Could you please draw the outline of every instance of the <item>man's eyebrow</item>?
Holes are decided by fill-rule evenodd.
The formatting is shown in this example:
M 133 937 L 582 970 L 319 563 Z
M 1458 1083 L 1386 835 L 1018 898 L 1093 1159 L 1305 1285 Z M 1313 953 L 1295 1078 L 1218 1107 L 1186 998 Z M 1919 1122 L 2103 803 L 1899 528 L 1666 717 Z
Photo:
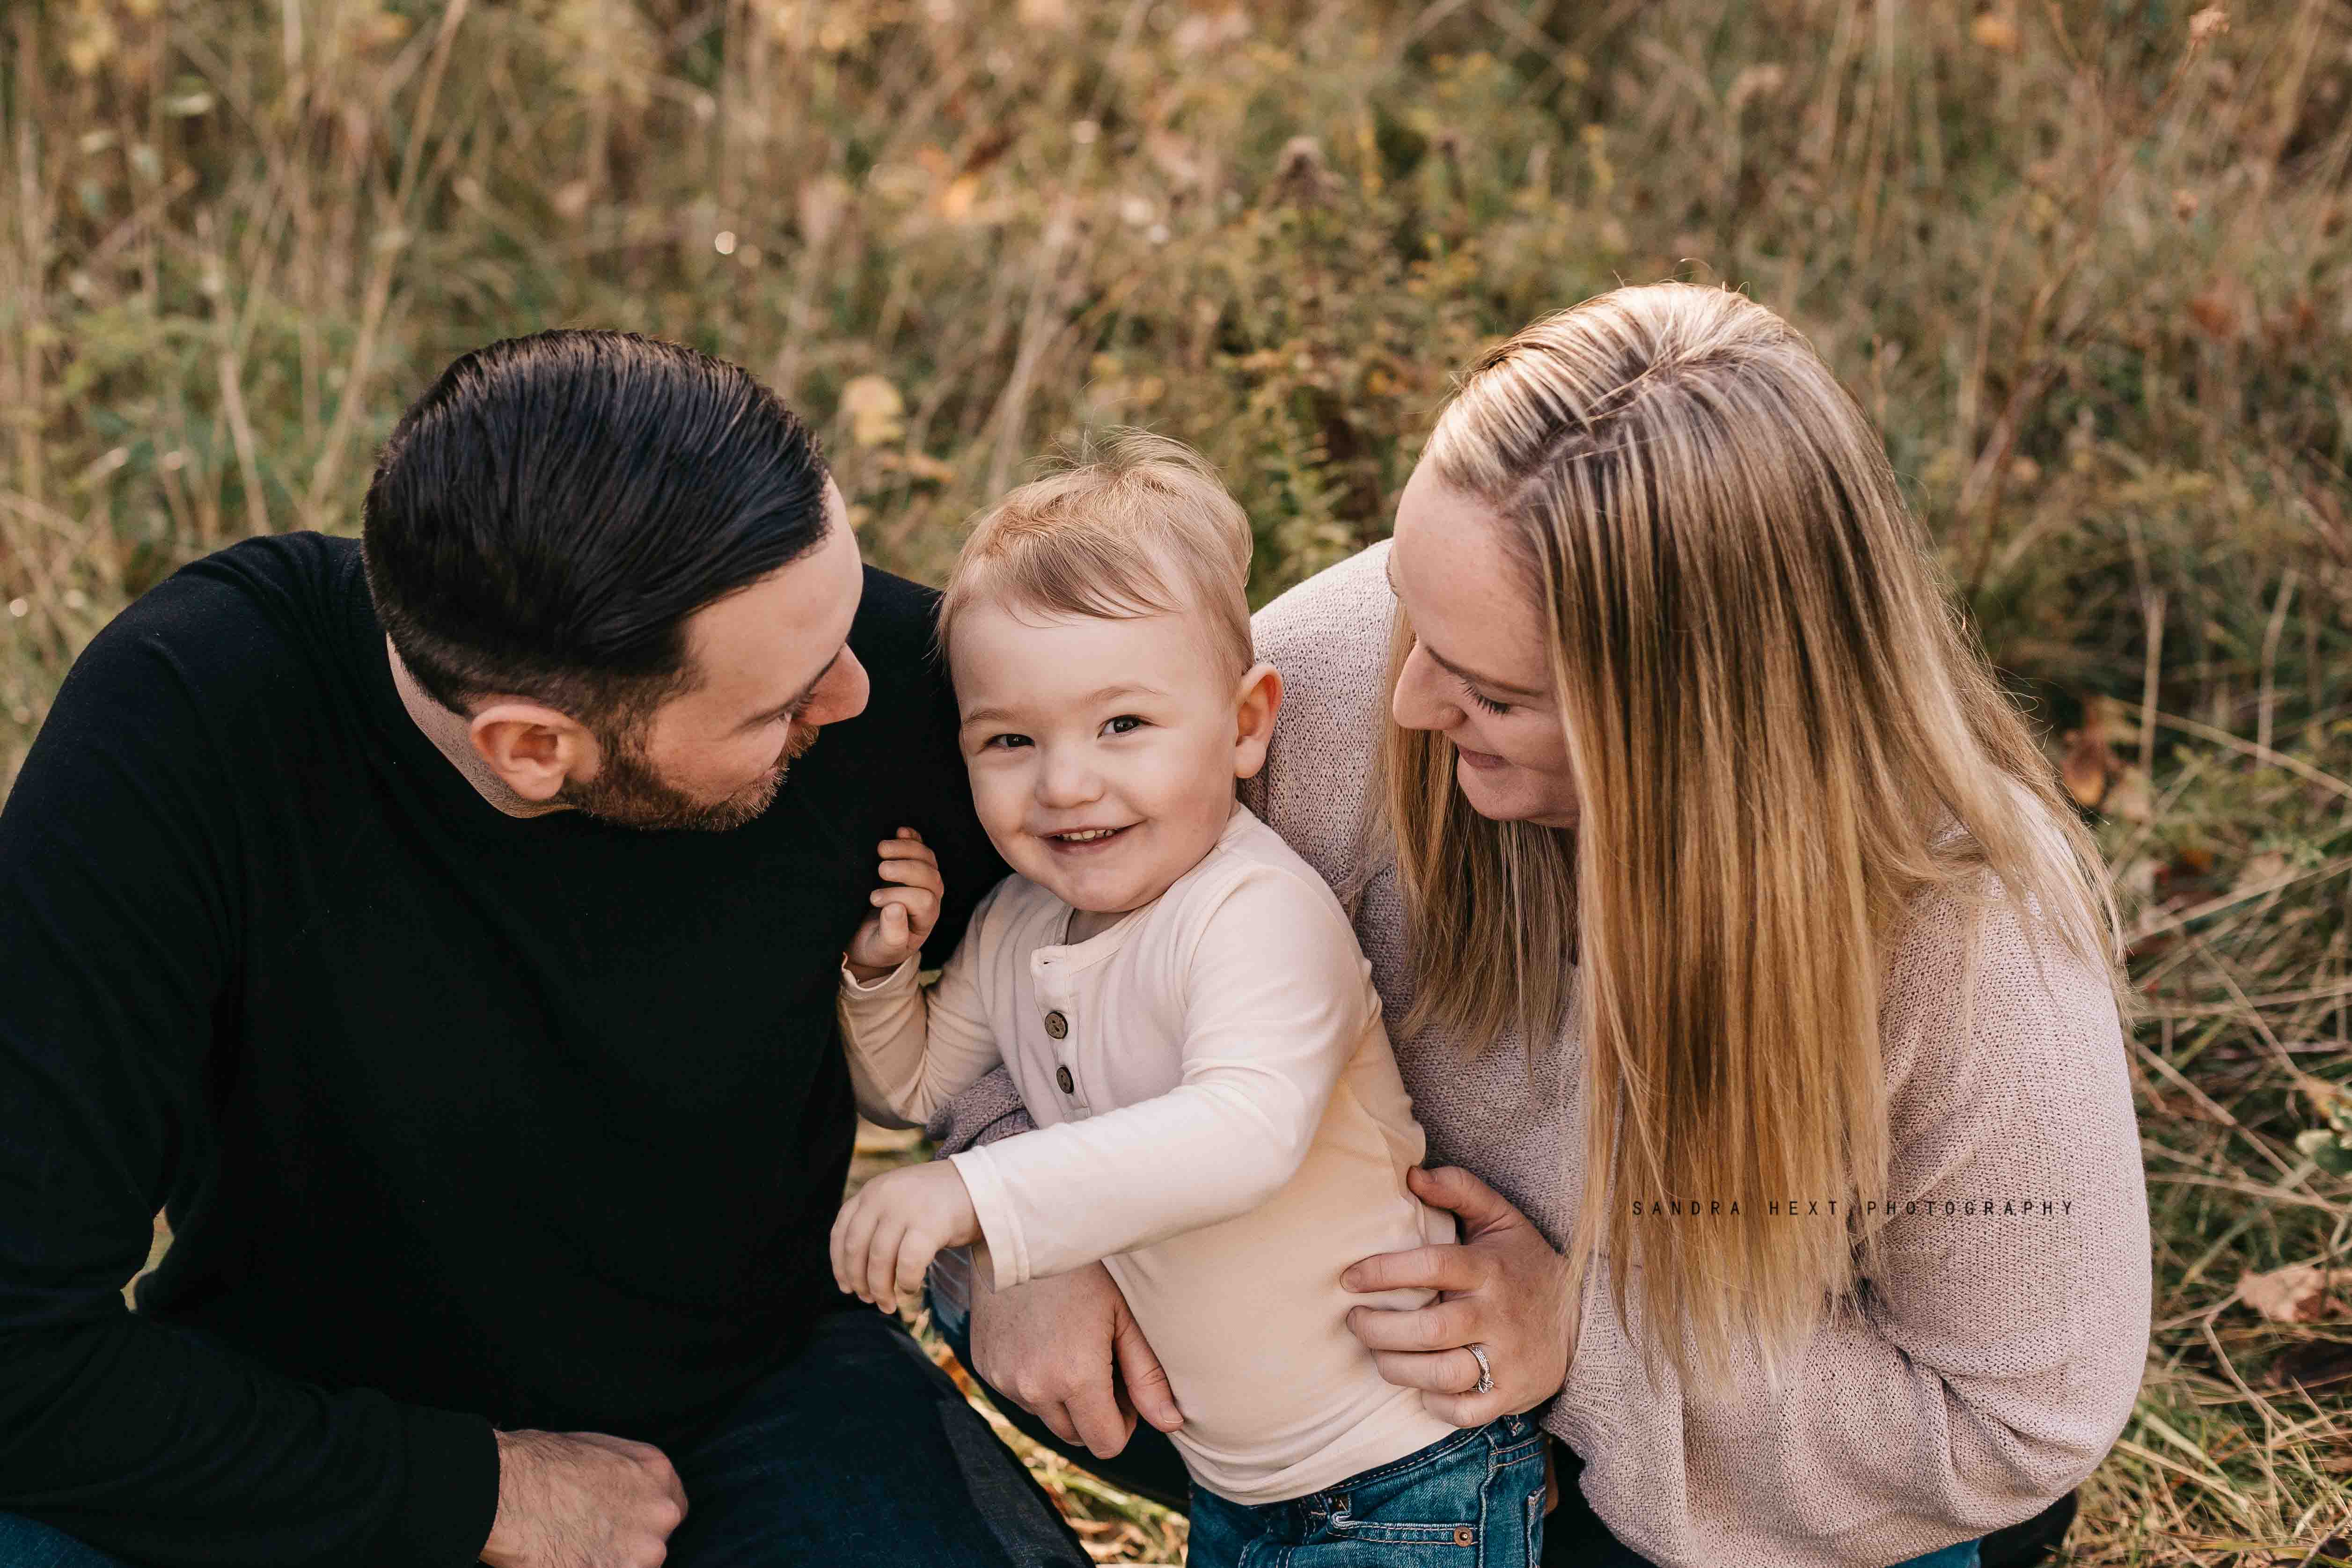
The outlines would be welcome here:
M 1452 662 L 1423 641 L 1422 647 L 1436 663 L 1458 679 L 1467 683 L 1517 697 L 1538 699 L 1549 695 L 1547 691 L 1521 687 L 1469 670 Z M 1391 595 L 1402 601 L 1402 596 L 1397 591 L 1393 572 L 1394 552 L 1392 549 L 1382 563 Z
M 763 710 L 745 721 L 741 728 L 750 729 L 796 710 L 809 700 L 815 689 L 837 664 L 846 647 L 845 643 L 796 695 L 782 704 Z

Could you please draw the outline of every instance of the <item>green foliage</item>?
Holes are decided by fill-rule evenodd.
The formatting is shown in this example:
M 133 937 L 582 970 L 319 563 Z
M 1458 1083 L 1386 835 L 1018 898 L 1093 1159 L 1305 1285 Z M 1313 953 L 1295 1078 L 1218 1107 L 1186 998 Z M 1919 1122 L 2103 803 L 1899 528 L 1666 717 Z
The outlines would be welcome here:
M 2328 5 L 2253 6 L 2221 28 L 2190 5 L 1791 0 L 1615 5 L 1083 0 L 49 0 L 0 16 L 0 775 L 10 776 L 74 654 L 120 606 L 179 563 L 257 529 L 353 528 L 373 444 L 443 363 L 480 342 L 560 323 L 633 327 L 747 363 L 821 425 L 870 556 L 936 580 L 966 519 L 1050 447 L 1110 423 L 1144 423 L 1208 451 L 1257 522 L 1261 597 L 1380 536 L 1449 378 L 1487 341 L 1617 282 L 1679 276 L 1740 287 L 1806 330 L 1876 421 L 1990 648 L 2052 730 L 2079 797 L 2102 808 L 2146 1005 L 2134 1044 L 2158 1235 L 2158 1343 L 2140 1415 L 2092 1486 L 2076 1562 L 2176 1562 L 2342 1529 L 2341 1396 L 2263 1381 L 2316 1328 L 2252 1321 L 2229 1303 L 2238 1271 L 2343 1259 L 2352 1210 L 2342 1121 L 2314 1128 L 2297 1100 L 2342 1088 L 2352 985 L 2352 14 Z

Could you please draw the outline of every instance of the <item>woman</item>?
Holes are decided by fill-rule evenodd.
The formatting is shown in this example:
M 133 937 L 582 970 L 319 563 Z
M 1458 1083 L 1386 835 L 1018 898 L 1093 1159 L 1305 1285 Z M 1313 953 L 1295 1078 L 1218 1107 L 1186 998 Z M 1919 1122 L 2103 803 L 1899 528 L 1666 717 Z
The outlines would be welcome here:
M 1556 1519 L 1548 1561 L 1749 1567 L 1977 1563 L 1979 1539 L 2061 1499 L 2103 1458 L 2131 1409 L 2147 1349 L 2150 1275 L 2145 1197 L 2117 1012 L 2111 914 L 2097 858 L 2022 724 L 1943 601 L 1876 435 L 1809 345 L 1770 311 L 1731 293 L 1674 284 L 1622 289 L 1526 329 L 1471 368 L 1401 499 L 1393 542 L 1337 566 L 1260 613 L 1260 648 L 1286 676 L 1290 696 L 1255 807 L 1351 900 L 1431 1152 L 1423 1194 L 1462 1217 L 1464 1244 L 1365 1260 L 1349 1288 L 1439 1287 L 1440 1305 L 1350 1318 L 1390 1376 L 1462 1426 L 1538 1407 L 1604 1531 L 1579 1539 L 1576 1504 Z M 971 1303 L 974 1368 L 1070 1439 L 1116 1450 L 1132 1419 L 1105 1413 L 1114 1352 L 1132 1403 L 1160 1426 L 1172 1413 L 1107 1281 L 1090 1272 Z M 985 1082 L 960 1110 L 961 1139 L 1003 1109 Z

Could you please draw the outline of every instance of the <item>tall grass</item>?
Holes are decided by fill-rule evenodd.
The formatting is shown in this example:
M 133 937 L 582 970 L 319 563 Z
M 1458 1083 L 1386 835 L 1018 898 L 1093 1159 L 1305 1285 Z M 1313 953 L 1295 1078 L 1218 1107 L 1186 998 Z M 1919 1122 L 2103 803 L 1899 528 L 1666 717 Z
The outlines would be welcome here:
M 1173 0 L 18 0 L 0 24 L 0 782 L 12 773 L 76 649 L 129 599 L 188 558 L 262 529 L 351 529 L 375 441 L 440 363 L 481 341 L 562 322 L 629 327 L 693 342 L 751 365 L 821 423 L 870 555 L 936 578 L 967 515 L 1055 440 L 1110 420 L 1148 424 L 1206 448 L 1257 520 L 1265 593 L 1379 537 L 1448 374 L 1493 336 L 1622 279 L 1727 279 L 1801 323 L 1874 414 L 1990 647 L 2043 719 L 2078 797 L 2095 806 L 2130 907 L 2148 1013 L 2134 1044 L 2158 1235 L 2158 1335 L 2139 1413 L 2087 1492 L 2077 1563 L 2314 1563 L 2346 1552 L 2352 1402 L 2323 1374 L 2352 1366 L 2344 1304 L 2312 1322 L 2270 1323 L 2234 1299 L 2242 1272 L 2348 1261 L 2352 1190 L 2305 1146 L 2347 1082 L 2352 791 L 2352 9 L 2330 0 L 2196 12 L 2187 4 L 1807 0 L 1189 5 Z M 1076 1489 L 1109 1559 L 1169 1551 L 1166 1523 Z

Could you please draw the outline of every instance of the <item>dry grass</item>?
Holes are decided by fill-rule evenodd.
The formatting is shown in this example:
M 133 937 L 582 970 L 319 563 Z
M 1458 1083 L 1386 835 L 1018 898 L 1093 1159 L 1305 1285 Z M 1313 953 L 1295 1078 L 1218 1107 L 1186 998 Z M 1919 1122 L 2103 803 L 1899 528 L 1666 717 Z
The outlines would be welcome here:
M 741 359 L 821 417 L 873 555 L 936 576 L 965 516 L 1055 437 L 1111 420 L 1144 422 L 1205 447 L 1258 521 L 1267 592 L 1380 535 L 1449 371 L 1491 336 L 1623 279 L 1723 278 L 1801 322 L 1876 416 L 1989 645 L 2045 720 L 2102 827 L 2130 904 L 2147 1013 L 2135 1043 L 2158 1244 L 2158 1341 L 2137 1416 L 2087 1490 L 2075 1563 L 2314 1563 L 2346 1555 L 2352 1399 L 2314 1379 L 2352 1358 L 2352 1319 L 2270 1323 L 2234 1299 L 2245 1271 L 2348 1261 L 2352 1188 L 2298 1144 L 2345 1083 L 2352 852 L 2352 14 L 2340 0 L 2246 5 L 2220 28 L 2188 5 L 1853 0 L 1193 5 L 1182 0 L 45 0 L 0 16 L 0 773 L 11 773 L 75 650 L 129 598 L 188 557 L 260 528 L 351 527 L 372 444 L 434 369 L 465 346 L 550 323 L 625 325 Z M 1069 1480 L 1118 1561 L 1171 1552 L 1166 1520 Z

